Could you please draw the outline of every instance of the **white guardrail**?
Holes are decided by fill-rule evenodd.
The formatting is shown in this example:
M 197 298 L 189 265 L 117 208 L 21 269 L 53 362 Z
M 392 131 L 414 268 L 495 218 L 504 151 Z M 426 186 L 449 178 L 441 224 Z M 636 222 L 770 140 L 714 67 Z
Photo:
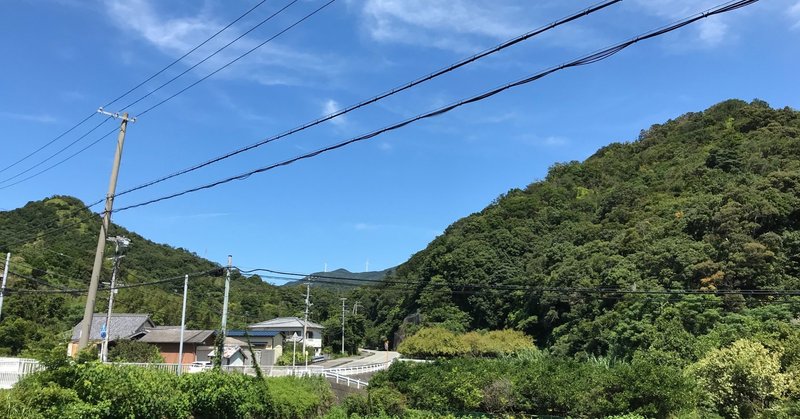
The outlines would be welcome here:
M 354 375 L 365 374 L 387 369 L 392 362 L 330 368 L 318 366 L 261 366 L 263 375 L 270 377 L 297 376 L 322 376 L 336 382 L 359 388 L 367 386 L 368 382 L 349 377 Z M 12 387 L 19 379 L 28 374 L 45 369 L 38 361 L 32 359 L 14 358 L 0 358 L 0 388 L 8 389 Z M 125 365 L 156 369 L 177 373 L 179 369 L 183 373 L 192 373 L 210 369 L 206 367 L 196 367 L 189 364 L 143 363 L 111 363 L 111 365 Z M 228 372 L 255 375 L 255 368 L 251 366 L 222 366 L 222 370 Z
M 32 359 L 18 358 L 0 358 L 0 388 L 5 389 L 11 388 L 22 376 L 45 369 L 38 361 Z

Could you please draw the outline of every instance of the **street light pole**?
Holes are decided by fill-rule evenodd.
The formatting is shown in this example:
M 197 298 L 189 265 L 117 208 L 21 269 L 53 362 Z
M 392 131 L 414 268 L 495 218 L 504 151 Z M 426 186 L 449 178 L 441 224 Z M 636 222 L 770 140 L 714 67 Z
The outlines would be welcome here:
M 346 298 L 342 297 L 343 298 L 340 298 L 342 302 L 342 340 L 341 351 L 343 355 L 345 352 L 345 304 Z

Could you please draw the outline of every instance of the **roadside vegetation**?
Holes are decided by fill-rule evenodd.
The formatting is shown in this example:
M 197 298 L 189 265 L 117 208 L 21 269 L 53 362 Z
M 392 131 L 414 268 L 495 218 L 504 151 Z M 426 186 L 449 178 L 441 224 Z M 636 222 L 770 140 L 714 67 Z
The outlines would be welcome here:
M 335 401 L 329 385 L 323 378 L 297 378 L 289 377 L 261 379 L 242 374 L 211 371 L 178 376 L 170 372 L 140 367 L 104 365 L 88 359 L 95 359 L 93 355 L 82 356 L 75 360 L 65 358 L 62 351 L 55 351 L 43 360 L 47 370 L 24 377 L 13 389 L 0 393 L 0 417 L 13 419 L 64 418 L 177 418 L 209 418 L 249 419 L 270 418 L 311 418 L 323 416 Z

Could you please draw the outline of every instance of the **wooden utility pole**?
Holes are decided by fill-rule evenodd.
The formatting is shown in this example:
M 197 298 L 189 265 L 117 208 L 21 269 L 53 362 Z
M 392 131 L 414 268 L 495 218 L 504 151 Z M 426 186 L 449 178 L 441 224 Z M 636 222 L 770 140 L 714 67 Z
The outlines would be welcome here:
M 112 117 L 121 119 L 120 129 L 118 137 L 117 144 L 108 190 L 106 197 L 102 223 L 99 234 L 96 252 L 87 298 L 79 340 L 78 350 L 83 349 L 88 345 L 93 317 L 98 284 L 103 262 L 107 235 L 110 224 L 114 197 L 122 154 L 128 120 L 134 122 L 136 118 L 130 118 L 126 112 L 121 115 L 109 113 L 100 108 L 98 112 L 108 115 Z

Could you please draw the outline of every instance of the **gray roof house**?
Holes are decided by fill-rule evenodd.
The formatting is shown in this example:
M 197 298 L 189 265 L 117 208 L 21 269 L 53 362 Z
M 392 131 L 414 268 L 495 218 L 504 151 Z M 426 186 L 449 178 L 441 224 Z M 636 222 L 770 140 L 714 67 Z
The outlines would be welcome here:
M 153 329 L 155 326 L 148 314 L 113 313 L 111 317 L 109 332 L 109 341 L 115 341 L 121 339 L 132 339 L 146 333 L 147 329 Z M 89 339 L 90 342 L 98 342 L 102 340 L 100 334 L 102 327 L 106 320 L 107 313 L 93 313 Z M 82 330 L 82 321 L 73 327 L 71 341 L 67 352 L 70 356 L 76 353 Z
M 314 348 L 315 355 L 321 354 L 322 346 L 322 332 L 324 328 L 322 325 L 310 321 L 306 323 L 301 319 L 297 317 L 280 317 L 269 320 L 249 325 L 248 328 L 251 333 L 268 332 L 277 332 L 281 334 L 284 339 L 292 337 L 296 333 L 298 336 L 303 337 L 303 326 L 306 325 L 306 335 L 303 339 L 308 347 Z M 283 350 L 281 347 L 276 356 L 279 357 Z

